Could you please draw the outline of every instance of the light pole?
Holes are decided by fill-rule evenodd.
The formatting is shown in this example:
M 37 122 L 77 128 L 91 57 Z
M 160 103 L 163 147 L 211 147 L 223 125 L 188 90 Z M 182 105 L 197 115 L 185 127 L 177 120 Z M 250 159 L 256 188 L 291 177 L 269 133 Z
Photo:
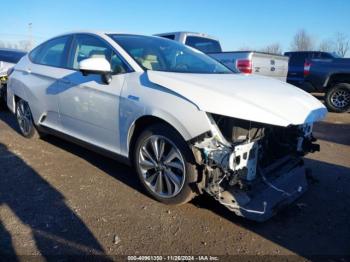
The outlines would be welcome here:
M 28 51 L 32 49 L 33 45 L 33 41 L 32 30 L 32 24 L 31 22 L 29 23 L 28 24 L 29 40 L 29 44 L 28 49 L 29 49 Z

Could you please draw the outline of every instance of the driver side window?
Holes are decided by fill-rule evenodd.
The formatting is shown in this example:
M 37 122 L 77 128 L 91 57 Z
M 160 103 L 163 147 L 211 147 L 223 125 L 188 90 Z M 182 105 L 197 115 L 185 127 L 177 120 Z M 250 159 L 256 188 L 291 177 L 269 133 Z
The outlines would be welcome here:
M 120 58 L 108 45 L 101 40 L 95 37 L 88 35 L 77 35 L 75 38 L 72 50 L 69 61 L 69 68 L 77 70 L 79 69 L 79 63 L 83 60 L 88 58 L 101 57 L 106 59 L 110 63 L 113 74 L 120 74 L 124 73 L 129 72 L 128 68 L 124 62 Z

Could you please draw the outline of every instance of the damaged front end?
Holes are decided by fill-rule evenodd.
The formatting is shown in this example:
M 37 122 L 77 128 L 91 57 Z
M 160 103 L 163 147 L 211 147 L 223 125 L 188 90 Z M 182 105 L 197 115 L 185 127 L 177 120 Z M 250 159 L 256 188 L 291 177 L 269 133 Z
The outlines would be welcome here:
M 198 163 L 202 169 L 203 178 L 199 185 L 200 189 L 205 191 L 211 195 L 219 202 L 238 215 L 257 221 L 265 221 L 277 212 L 282 207 L 292 202 L 307 190 L 307 184 L 304 163 L 302 157 L 309 152 L 319 151 L 319 145 L 314 144 L 315 140 L 312 135 L 312 124 L 297 126 L 282 127 L 248 121 L 212 114 L 208 114 L 211 124 L 211 131 L 199 137 L 192 141 L 192 150 Z

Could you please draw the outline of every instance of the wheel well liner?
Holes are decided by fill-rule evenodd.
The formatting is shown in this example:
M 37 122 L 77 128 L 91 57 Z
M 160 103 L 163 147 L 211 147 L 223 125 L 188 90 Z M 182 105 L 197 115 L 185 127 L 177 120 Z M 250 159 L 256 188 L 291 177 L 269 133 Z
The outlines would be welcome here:
M 333 86 L 334 84 L 341 83 L 350 83 L 350 74 L 342 73 L 338 73 L 330 76 L 328 81 L 327 86 L 328 88 Z

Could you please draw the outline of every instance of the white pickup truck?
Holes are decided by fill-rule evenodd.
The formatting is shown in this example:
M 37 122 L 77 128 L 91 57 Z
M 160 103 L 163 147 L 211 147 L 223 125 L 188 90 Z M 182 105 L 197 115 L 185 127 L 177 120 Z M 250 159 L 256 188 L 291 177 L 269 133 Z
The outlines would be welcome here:
M 239 71 L 245 74 L 255 74 L 272 77 L 284 81 L 287 79 L 289 58 L 285 56 L 254 51 L 239 51 L 223 52 L 219 41 L 213 37 L 203 33 L 185 32 L 173 32 L 171 33 L 156 34 L 158 36 L 177 41 L 195 48 L 205 53 L 214 58 L 234 71 Z

